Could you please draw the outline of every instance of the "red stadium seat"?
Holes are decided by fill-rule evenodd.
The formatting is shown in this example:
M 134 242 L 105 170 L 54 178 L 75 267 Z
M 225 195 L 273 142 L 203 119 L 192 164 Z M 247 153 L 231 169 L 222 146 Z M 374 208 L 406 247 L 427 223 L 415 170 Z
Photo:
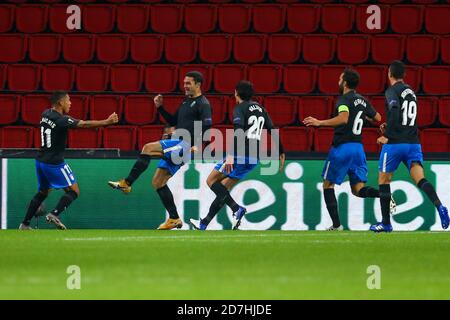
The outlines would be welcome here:
M 405 36 L 393 35 L 388 35 L 379 35 L 373 36 L 371 41 L 372 49 L 372 57 L 375 62 L 381 64 L 389 64 L 395 60 L 403 60 L 405 49 Z
M 219 26 L 220 30 L 224 33 L 244 33 L 248 31 L 250 27 L 251 17 L 251 6 L 247 5 L 231 4 L 233 5 L 223 5 L 219 6 Z
M 439 52 L 439 36 L 421 35 L 413 35 L 408 37 L 407 42 L 407 60 L 413 64 L 418 64 L 422 65 L 427 64 L 432 64 L 436 62 L 438 58 Z
M 11 5 L 0 5 L 0 33 L 2 33 L 7 32 L 11 30 L 14 24 L 15 16 L 15 6 Z
M 418 33 L 421 31 L 423 23 L 424 9 L 422 6 L 414 5 L 399 5 L 397 6 L 392 6 L 390 10 L 391 28 L 395 33 L 406 34 L 411 34 Z
M 365 152 L 370 153 L 376 153 L 380 152 L 381 148 L 380 145 L 377 144 L 377 140 L 381 135 L 379 132 L 378 128 L 364 128 L 362 131 L 362 140 L 364 147 Z
M 353 28 L 354 21 L 355 17 L 355 11 L 354 6 L 350 5 L 342 4 L 344 5 L 324 5 L 322 8 L 322 28 L 325 32 L 332 33 L 346 33 L 350 32 Z
M 253 83 L 255 91 L 260 94 L 275 93 L 279 91 L 281 86 L 282 78 L 282 67 L 278 65 L 263 64 L 259 65 L 254 65 L 250 66 L 248 74 L 249 80 Z
M 266 43 L 267 39 L 266 35 L 256 34 L 244 34 L 240 35 L 235 35 L 233 38 L 233 52 L 235 60 L 240 63 L 256 63 L 261 62 L 264 58 L 266 47 Z
M 192 62 L 196 58 L 198 45 L 198 38 L 196 35 L 188 34 L 179 34 L 175 35 L 171 35 L 166 37 L 165 42 L 165 55 L 167 60 L 172 63 L 187 63 Z
M 39 35 L 34 35 L 29 37 L 29 55 L 30 59 L 34 62 L 41 63 L 50 63 L 55 62 L 60 58 L 62 40 L 59 35 L 45 34 L 41 34 Z
M 161 140 L 164 130 L 164 126 L 162 125 L 152 125 L 150 126 L 143 126 L 138 128 L 137 136 L 138 144 L 138 150 L 142 150 L 145 144 L 156 141 Z
M 2 94 L 0 97 L 0 105 L 1 109 L 0 116 L 0 124 L 2 125 L 15 123 L 18 119 L 20 109 L 21 99 L 20 95 L 14 95 Z
M 369 99 L 372 105 L 379 114 L 380 112 L 381 118 L 382 116 L 381 123 L 382 123 L 387 121 L 386 116 L 386 108 L 385 103 L 386 105 L 386 100 L 385 96 L 373 96 Z
M 411 86 L 412 89 L 416 92 L 418 92 L 420 88 L 421 82 L 422 72 L 422 68 L 419 66 L 406 66 L 406 72 L 405 79 L 404 79 L 407 84 Z
M 149 27 L 149 22 L 150 10 L 149 6 L 141 5 L 125 4 L 117 7 L 117 26 L 118 30 L 122 33 L 142 33 L 146 32 Z
M 90 99 L 88 95 L 84 95 L 70 94 L 71 106 L 69 114 L 75 119 L 86 120 L 88 119 L 88 115 Z
M 235 65 L 229 64 L 224 65 L 216 65 L 214 72 L 214 86 L 215 90 L 221 93 L 229 94 L 233 94 L 235 89 L 236 84 L 240 81 L 247 79 L 247 66 L 240 64 Z
M 67 62 L 74 63 L 86 63 L 90 61 L 94 58 L 95 46 L 96 39 L 94 35 L 82 34 L 75 34 L 71 35 L 65 35 L 63 41 L 63 54 L 64 58 Z
M 110 115 L 115 112 L 118 116 L 120 121 L 122 117 L 123 109 L 123 100 L 124 100 L 123 96 L 115 95 L 93 95 L 90 99 L 90 120 L 102 120 L 106 119 Z
M 71 33 L 77 31 L 76 29 L 69 29 L 67 25 L 67 20 L 72 13 L 67 14 L 67 10 L 70 5 L 66 4 L 52 4 L 49 9 L 49 23 L 51 31 L 55 33 Z M 81 10 L 83 8 L 79 6 Z
M 19 62 L 25 59 L 26 54 L 28 45 L 28 39 L 26 35 L 20 34 L 2 34 L 0 37 L 0 62 L 12 63 Z
M 4 89 L 7 77 L 7 66 L 5 65 L 0 65 L 0 90 Z
M 207 98 L 210 103 L 212 110 L 212 120 L 214 125 L 217 124 L 221 124 L 225 119 L 226 114 L 227 110 L 227 103 L 228 101 L 226 96 L 213 96 L 209 95 Z
M 41 70 L 41 66 L 32 64 L 16 64 L 8 66 L 8 86 L 10 90 L 15 91 L 33 91 L 37 90 L 40 82 Z
M 3 127 L 1 137 L 1 148 L 31 148 L 33 145 L 33 127 L 17 126 L 10 126 L 8 127 Z
M 441 37 L 441 57 L 443 62 L 447 64 L 450 64 L 450 36 L 444 36 L 446 37 Z
M 449 127 L 450 127 L 450 97 L 444 97 L 440 99 L 439 104 L 439 122 L 443 125 Z
M 83 23 L 84 31 L 88 33 L 107 33 L 112 32 L 115 25 L 115 21 L 116 15 L 115 7 L 107 4 L 101 5 L 87 5 L 83 7 Z
M 111 87 L 114 92 L 139 92 L 142 86 L 144 74 L 144 68 L 142 65 L 125 64 L 121 65 L 115 65 L 111 66 Z
M 329 65 L 320 67 L 318 74 L 318 83 L 319 89 L 322 93 L 331 94 L 339 94 L 339 88 L 338 84 L 340 75 L 342 74 L 346 67 L 345 65 Z
M 175 91 L 177 85 L 178 77 L 178 65 L 164 65 L 151 65 L 147 66 L 146 70 L 145 81 L 145 86 L 147 91 L 155 93 L 167 93 Z
M 40 123 L 41 117 L 43 111 L 50 108 L 51 103 L 50 102 L 50 95 L 27 95 L 22 98 L 22 119 L 25 123 L 34 125 L 38 125 Z
M 213 5 L 207 4 L 200 4 L 196 5 L 191 5 L 185 6 L 184 14 L 185 24 L 186 30 L 191 33 L 206 33 L 214 31 L 216 27 L 217 23 L 217 7 Z
M 334 35 L 324 35 L 305 35 L 303 38 L 303 57 L 306 62 L 314 64 L 325 64 L 330 62 L 334 57 L 335 52 L 336 48 L 336 41 L 337 37 Z
M 145 63 L 143 64 L 155 63 L 161 59 L 164 47 L 164 37 L 160 35 L 143 34 L 145 35 L 133 35 L 131 38 L 131 56 L 132 60 L 138 63 Z
M 422 148 L 423 152 L 450 152 L 450 134 L 449 129 L 426 129 L 421 131 L 421 135 Z
M 370 40 L 369 36 L 365 35 L 342 35 L 338 37 L 337 48 L 337 56 L 339 61 L 344 64 L 359 64 L 363 63 L 367 60 L 369 56 L 370 44 Z
M 369 19 L 375 11 L 370 7 L 374 5 L 362 5 L 356 7 L 356 27 L 358 32 L 368 34 L 378 34 L 385 33 L 388 27 L 389 21 L 389 6 L 385 5 L 378 5 L 381 11 L 381 15 L 380 28 L 378 28 L 372 24 L 377 21 Z
M 311 116 L 320 120 L 329 119 L 332 114 L 332 101 L 333 101 L 331 97 L 323 96 L 304 96 L 299 98 L 299 104 L 298 119 L 301 123 L 306 117 Z
M 193 65 L 184 65 L 179 68 L 179 86 L 180 88 L 184 88 L 184 79 L 186 74 L 191 71 L 197 71 L 201 72 L 204 78 L 204 82 L 202 84 L 202 91 L 205 92 L 209 91 L 211 86 L 213 73 L 213 69 L 211 65 L 191 64 Z
M 130 151 L 135 150 L 136 146 L 136 127 L 132 126 L 112 126 L 103 129 L 103 144 L 104 148 L 115 148 L 119 149 L 123 151 Z
M 387 76 L 387 71 L 386 67 L 382 66 L 370 65 L 363 66 L 359 66 L 355 68 L 359 73 L 361 78 L 358 87 L 358 91 L 363 94 L 380 94 L 384 92 L 386 86 Z
M 289 6 L 287 10 L 287 25 L 290 32 L 295 33 L 313 33 L 317 31 L 319 27 L 320 20 L 321 14 L 321 6 L 312 4 L 311 5 L 307 4 L 307 5 L 302 4 L 300 5 L 295 4 Z
M 167 96 L 164 96 L 163 105 L 164 109 L 171 114 L 174 115 L 180 106 L 183 101 L 185 97 L 180 95 L 171 95 Z M 164 118 L 160 115 L 160 121 L 163 123 L 167 123 Z
M 314 151 L 319 152 L 328 152 L 331 147 L 333 139 L 334 133 L 334 129 L 332 128 L 317 128 L 319 129 L 315 129 L 314 136 Z
M 426 127 L 433 126 L 437 119 L 438 113 L 438 99 L 435 97 L 428 97 L 418 96 L 418 108 L 417 123 L 419 127 Z
M 103 132 L 102 128 L 91 128 L 89 129 L 77 129 L 68 131 L 68 147 L 76 149 L 89 149 L 100 148 L 102 144 L 102 132 Z
M 284 88 L 288 93 L 295 94 L 303 94 L 310 93 L 314 90 L 316 86 L 317 76 L 317 66 L 309 65 L 287 65 L 284 69 L 284 77 L 283 75 Z
M 268 55 L 270 60 L 275 63 L 285 64 L 297 62 L 300 56 L 302 40 L 301 36 L 293 34 L 274 34 L 269 37 L 268 44 Z
M 233 38 L 229 35 L 225 34 L 209 34 L 207 35 L 201 35 L 199 39 L 199 54 L 200 60 L 206 63 L 223 63 L 228 61 L 231 57 L 232 45 Z
M 101 35 L 97 36 L 96 47 L 97 53 L 97 57 L 100 62 L 113 64 L 114 63 L 120 63 L 124 61 L 128 58 L 129 50 L 129 37 L 126 35 L 121 35 L 110 34 L 106 35 Z
M 404 2 L 406 0 L 379 0 L 380 3 L 391 4 L 396 4 Z
M 21 5 L 16 7 L 16 26 L 19 32 L 28 33 L 38 33 L 42 32 L 46 29 L 48 16 L 48 7 L 45 5 Z
M 264 100 L 264 106 L 268 112 L 275 126 L 285 126 L 293 124 L 296 120 L 297 106 L 298 101 L 296 97 L 286 96 L 267 96 Z
M 253 7 L 253 25 L 256 32 L 263 33 L 275 33 L 280 32 L 284 29 L 285 25 L 286 15 L 286 7 L 278 4 L 270 4 L 268 5 L 259 5 Z
M 432 66 L 423 69 L 423 90 L 428 94 L 437 94 L 435 95 L 443 94 L 447 95 L 450 91 L 450 67 L 440 66 Z
M 75 70 L 73 65 L 53 64 L 51 65 L 44 65 L 42 69 L 42 86 L 45 91 L 52 91 L 59 90 L 70 91 L 73 87 L 74 82 L 75 78 Z
M 183 18 L 183 6 L 179 5 L 156 5 L 151 7 L 151 25 L 153 32 L 158 33 L 176 33 L 180 31 L 182 26 Z
M 78 91 L 93 91 L 98 92 L 106 90 L 109 82 L 109 74 L 110 68 L 106 65 L 79 65 L 77 68 L 77 75 L 76 82 Z
M 154 104 L 153 100 L 153 96 L 134 95 L 130 95 L 125 98 L 125 121 L 130 124 L 137 125 L 141 125 L 153 123 L 156 119 L 156 113 Z
M 311 150 L 311 132 L 308 128 L 300 127 L 285 127 L 280 130 L 280 140 L 282 141 L 285 151 L 290 152 L 302 152 Z
M 425 14 L 425 27 L 428 33 L 446 35 L 450 34 L 450 25 L 449 21 L 450 13 L 450 5 L 436 5 L 434 6 L 427 6 Z
M 229 140 L 233 135 L 233 126 L 231 125 L 217 125 L 212 128 L 211 133 L 211 142 L 208 147 L 212 150 L 214 150 L 216 155 L 218 154 L 221 156 L 227 149 L 228 144 L 227 143 Z

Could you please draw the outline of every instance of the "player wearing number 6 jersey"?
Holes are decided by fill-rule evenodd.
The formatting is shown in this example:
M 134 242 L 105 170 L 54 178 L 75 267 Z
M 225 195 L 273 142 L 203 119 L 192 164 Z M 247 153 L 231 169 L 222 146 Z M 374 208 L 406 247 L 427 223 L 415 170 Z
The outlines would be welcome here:
M 423 167 L 423 157 L 418 135 L 417 115 L 419 110 L 416 96 L 413 90 L 403 81 L 405 73 L 405 65 L 400 61 L 394 61 L 389 68 L 389 78 L 390 86 L 385 93 L 386 99 L 386 103 L 387 123 L 382 124 L 380 128 L 384 135 L 378 139 L 378 143 L 383 145 L 379 163 L 379 178 L 380 198 L 383 221 L 372 225 L 369 229 L 375 232 L 388 232 L 392 231 L 389 212 L 389 200 L 391 196 L 390 181 L 391 183 L 393 175 L 402 161 L 407 167 L 412 178 L 419 188 L 424 192 L 437 208 L 441 221 L 442 228 L 447 229 L 449 225 L 449 218 L 447 208 L 443 206 L 435 191 L 434 187 L 425 179 Z
M 109 116 L 108 119 L 100 121 L 86 121 L 74 119 L 68 115 L 71 105 L 70 97 L 67 93 L 57 91 L 51 97 L 51 101 L 52 107 L 44 111 L 40 122 L 41 146 L 40 150 L 36 159 L 36 171 L 38 182 L 38 191 L 33 198 L 30 203 L 25 217 L 19 228 L 22 230 L 31 230 L 30 221 L 35 215 L 43 201 L 45 200 L 52 189 L 64 189 L 65 193 L 56 206 L 46 217 L 47 222 L 54 224 L 59 229 L 67 229 L 58 217 L 79 195 L 79 188 L 74 175 L 69 166 L 64 160 L 64 154 L 67 139 L 68 129 L 73 128 L 96 128 L 118 123 L 118 116 L 114 113 Z
M 332 147 L 329 153 L 322 173 L 323 181 L 324 196 L 327 208 L 333 223 L 333 225 L 326 230 L 333 231 L 343 230 L 339 217 L 337 200 L 335 195 L 334 186 L 336 184 L 340 185 L 348 174 L 352 191 L 355 196 L 363 198 L 375 198 L 380 196 L 379 190 L 366 186 L 368 173 L 365 153 L 362 142 L 362 131 L 365 120 L 380 122 L 381 117 L 366 99 L 355 91 L 358 85 L 360 77 L 356 71 L 351 69 L 345 69 L 339 79 L 339 88 L 342 95 L 337 101 L 335 111 L 335 117 L 327 120 L 318 120 L 312 117 L 308 117 L 303 121 L 306 126 L 324 126 L 335 127 Z
M 215 199 L 211 205 L 207 216 L 199 221 L 190 219 L 190 223 L 193 228 L 199 230 L 205 230 L 217 213 L 225 204 L 232 209 L 234 219 L 232 223 L 233 230 L 237 230 L 246 211 L 244 207 L 238 205 L 232 197 L 229 192 L 234 186 L 258 165 L 259 161 L 259 150 L 263 129 L 267 129 L 272 135 L 274 127 L 271 119 L 264 107 L 257 102 L 251 100 L 254 94 L 253 84 L 247 81 L 240 81 L 235 88 L 235 93 L 236 105 L 233 113 L 234 135 L 233 147 L 228 149 L 228 153 L 227 158 L 217 164 L 207 179 L 207 184 L 216 195 Z M 280 162 L 279 169 L 281 171 L 284 165 L 285 157 L 281 141 L 278 141 Z

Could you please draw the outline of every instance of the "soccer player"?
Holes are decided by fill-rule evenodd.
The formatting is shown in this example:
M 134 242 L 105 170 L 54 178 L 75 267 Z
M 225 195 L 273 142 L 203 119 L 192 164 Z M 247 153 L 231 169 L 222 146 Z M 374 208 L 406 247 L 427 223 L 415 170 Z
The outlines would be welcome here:
M 153 100 L 158 111 L 168 123 L 176 128 L 175 132 L 183 129 L 190 133 L 190 142 L 178 139 L 170 139 L 147 143 L 144 147 L 140 155 L 126 178 L 119 181 L 109 181 L 108 184 L 114 189 L 120 190 L 124 193 L 131 193 L 131 186 L 148 167 L 152 156 L 161 158 L 153 178 L 152 183 L 169 215 L 169 219 L 158 227 L 159 230 L 168 230 L 176 228 L 181 228 L 183 224 L 180 218 L 175 205 L 173 195 L 167 184 L 169 180 L 181 167 L 186 161 L 191 152 L 195 150 L 195 147 L 191 147 L 191 143 L 195 145 L 202 140 L 202 133 L 208 130 L 212 124 L 212 117 L 210 104 L 206 97 L 202 94 L 201 87 L 203 80 L 202 73 L 195 71 L 187 73 L 184 79 L 185 98 L 174 115 L 166 111 L 163 106 L 163 95 L 157 95 Z M 199 136 L 194 136 L 194 125 L 196 121 L 201 123 L 202 129 Z M 176 157 L 183 157 L 182 161 L 174 161 Z
M 44 111 L 40 122 L 41 142 L 41 147 L 36 159 L 36 171 L 38 182 L 38 192 L 33 198 L 30 203 L 25 217 L 19 228 L 22 230 L 31 230 L 30 221 L 35 215 L 42 203 L 47 197 L 52 189 L 62 189 L 66 192 L 61 198 L 54 210 L 46 215 L 46 221 L 53 224 L 59 229 L 66 230 L 66 226 L 60 221 L 59 216 L 71 203 L 79 197 L 80 191 L 74 175 L 68 164 L 64 161 L 64 154 L 66 147 L 68 129 L 73 128 L 94 128 L 107 126 L 118 122 L 118 117 L 116 113 L 111 114 L 106 120 L 96 121 L 87 121 L 75 119 L 67 115 L 70 111 L 71 103 L 69 93 L 58 91 L 51 95 L 51 108 Z
M 391 196 L 390 184 L 394 173 L 402 161 L 407 166 L 411 177 L 419 188 L 423 191 L 437 208 L 441 221 L 442 228 L 447 229 L 449 225 L 449 217 L 447 208 L 443 206 L 433 186 L 426 179 L 424 175 L 423 164 L 423 156 L 418 135 L 418 127 L 416 119 L 418 112 L 418 107 L 417 98 L 410 86 L 404 83 L 405 69 L 403 62 L 399 61 L 395 61 L 390 65 L 388 74 L 390 85 L 385 94 L 386 100 L 387 123 L 382 124 L 380 128 L 384 136 L 380 137 L 377 142 L 383 145 L 379 161 L 379 181 L 380 199 L 382 215 L 382 222 L 371 225 L 370 230 L 376 232 L 391 232 L 393 229 L 390 221 L 389 208 L 389 200 Z
M 271 119 L 264 107 L 257 102 L 251 100 L 254 94 L 253 84 L 247 81 L 240 81 L 235 88 L 235 97 L 237 105 L 235 106 L 233 114 L 233 120 L 235 133 L 234 140 L 234 148 L 229 148 L 227 157 L 216 165 L 214 169 L 207 178 L 207 184 L 216 195 L 215 199 L 210 206 L 209 212 L 206 217 L 200 220 L 190 219 L 190 223 L 195 230 L 205 230 L 210 222 L 216 215 L 221 208 L 226 204 L 232 209 L 235 220 L 233 222 L 233 230 L 237 230 L 247 210 L 243 207 L 237 204 L 231 196 L 229 191 L 243 178 L 259 164 L 259 154 L 260 142 L 263 128 L 270 130 L 274 129 Z M 282 145 L 280 140 L 279 145 L 280 171 L 282 170 L 285 160 L 285 156 Z M 238 141 L 239 133 L 241 133 L 244 140 L 243 150 L 239 150 L 239 145 Z
M 344 180 L 345 176 L 349 176 L 350 183 L 353 195 L 362 198 L 375 198 L 380 197 L 379 190 L 366 186 L 368 172 L 366 158 L 364 148 L 362 142 L 362 132 L 365 120 L 376 122 L 380 121 L 381 117 L 371 105 L 368 100 L 356 92 L 357 87 L 360 79 L 359 74 L 353 69 L 347 68 L 340 76 L 338 84 L 341 95 L 336 104 L 335 113 L 335 117 L 325 120 L 318 120 L 312 117 L 305 118 L 303 122 L 307 126 L 312 126 L 319 127 L 323 126 L 334 127 L 334 137 L 331 149 L 329 153 L 322 173 L 324 194 L 325 201 L 328 211 L 333 223 L 327 230 L 330 231 L 339 231 L 343 230 L 339 217 L 337 200 L 335 195 L 334 184 L 340 185 Z M 391 198 L 389 198 L 388 205 Z

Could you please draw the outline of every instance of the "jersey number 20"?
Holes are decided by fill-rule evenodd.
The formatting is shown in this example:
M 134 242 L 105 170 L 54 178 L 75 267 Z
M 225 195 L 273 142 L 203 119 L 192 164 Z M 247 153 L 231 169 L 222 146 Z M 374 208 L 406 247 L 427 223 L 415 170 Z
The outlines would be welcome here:
M 247 137 L 249 139 L 255 139 L 260 140 L 261 138 L 262 130 L 264 126 L 265 121 L 264 117 L 251 116 L 248 120 L 248 124 L 251 126 L 248 130 Z

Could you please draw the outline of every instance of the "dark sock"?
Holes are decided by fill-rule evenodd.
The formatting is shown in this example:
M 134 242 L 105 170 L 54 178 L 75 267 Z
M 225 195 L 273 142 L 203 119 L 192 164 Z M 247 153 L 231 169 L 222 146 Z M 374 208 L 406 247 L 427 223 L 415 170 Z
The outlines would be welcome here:
M 63 211 L 67 209 L 67 208 L 72 202 L 78 198 L 78 194 L 75 191 L 71 190 L 67 192 L 62 196 L 55 209 L 51 211 L 52 214 L 56 216 L 59 216 Z
M 363 198 L 378 198 L 380 197 L 380 193 L 379 190 L 375 189 L 376 188 L 368 187 L 366 186 L 359 190 L 358 197 Z
M 31 200 L 25 217 L 22 224 L 29 225 L 31 221 L 39 207 L 42 203 L 47 197 L 47 195 L 45 195 L 40 192 L 38 192 L 38 193 L 34 195 L 33 199 Z
M 381 208 L 382 214 L 382 223 L 386 225 L 391 223 L 390 220 L 390 211 L 391 191 L 390 184 L 381 184 L 383 185 L 379 185 L 380 199 Z
M 425 192 L 428 197 L 432 202 L 435 206 L 437 208 L 442 205 L 441 201 L 440 201 L 434 188 L 431 183 L 427 180 L 426 179 L 422 179 L 418 184 L 417 186 L 424 192 Z
M 223 200 L 219 199 L 219 197 L 216 197 L 214 201 L 212 203 L 209 210 L 208 214 L 205 218 L 200 221 L 203 224 L 208 225 L 211 221 L 217 214 L 218 212 L 224 205 L 225 204 Z
M 232 210 L 234 212 L 238 211 L 240 207 L 234 200 L 225 186 L 220 182 L 215 182 L 211 187 L 211 189 L 216 195 L 219 199 L 224 199 L 221 201 L 224 201 Z
M 341 224 L 338 212 L 338 205 L 336 197 L 334 188 L 330 188 L 328 189 L 324 189 L 324 196 L 326 204 L 328 211 L 333 223 L 333 227 L 339 227 Z
M 164 206 L 168 212 L 171 219 L 178 219 L 179 217 L 176 206 L 175 205 L 173 195 L 171 191 L 167 185 L 166 185 L 156 190 L 157 191 Z
M 151 157 L 150 155 L 142 154 L 140 154 L 129 174 L 127 178 L 125 180 L 130 187 L 139 177 L 148 167 L 150 163 Z

